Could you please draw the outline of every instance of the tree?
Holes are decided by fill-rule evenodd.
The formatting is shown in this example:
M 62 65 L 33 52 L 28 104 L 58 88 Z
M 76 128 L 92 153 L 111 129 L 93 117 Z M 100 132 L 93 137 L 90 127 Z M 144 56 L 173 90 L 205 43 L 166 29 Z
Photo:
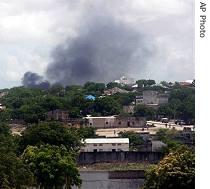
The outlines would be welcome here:
M 99 113 L 104 116 L 118 114 L 120 113 L 120 105 L 113 97 L 107 96 L 108 97 L 100 98 L 99 98 L 95 100 L 95 104 L 94 111 L 98 113 Z
M 96 83 L 92 82 L 88 82 L 84 84 L 84 89 L 89 93 L 95 94 L 99 94 L 103 93 L 103 92 L 105 88 L 105 84 L 103 83 Z
M 153 80 L 149 79 L 149 80 L 142 79 L 135 82 L 138 84 L 138 88 L 142 88 L 150 86 L 156 84 L 155 80 Z
M 21 189 L 19 188 L 25 188 L 34 184 L 34 179 L 33 174 L 29 169 L 27 165 L 26 166 L 18 156 L 17 158 L 16 152 L 17 144 L 16 144 L 13 136 L 12 136 L 8 126 L 5 124 L 0 124 L 0 176 L 0 188 L 8 189 L 13 188 Z
M 178 140 L 177 141 L 176 136 L 181 132 L 176 130 L 170 129 L 162 129 L 162 128 L 158 130 L 156 134 L 157 139 L 163 142 L 168 145 L 165 147 L 163 147 L 162 152 L 166 154 L 169 153 L 170 150 L 175 150 L 181 147 L 182 146 L 186 146 Z
M 145 179 L 145 183 L 143 189 L 191 189 L 195 187 L 195 157 L 194 152 L 189 149 L 185 147 L 182 147 L 173 152 L 170 152 L 164 159 L 160 161 L 158 165 L 151 166 L 146 172 L 145 174 L 146 178 Z
M 95 138 L 97 136 L 95 132 L 96 132 L 96 128 L 92 127 L 82 127 L 78 129 L 77 128 L 78 135 L 81 136 L 82 139 L 91 138 Z
M 44 122 L 39 124 L 35 124 L 30 127 L 29 127 L 24 131 L 20 140 L 20 151 L 22 152 L 28 145 L 39 146 L 45 144 L 47 144 L 59 146 L 63 145 L 70 151 L 77 151 L 79 150 L 81 145 L 80 136 L 78 136 L 76 131 L 66 128 L 63 124 L 56 122 Z
M 140 117 L 146 117 L 148 119 L 152 119 L 155 115 L 155 110 L 146 106 L 147 105 L 137 105 L 134 109 L 134 115 Z
M 111 88 L 117 87 L 121 88 L 122 87 L 121 84 L 114 82 L 110 82 L 105 86 L 109 89 L 113 89 Z
M 144 142 L 143 138 L 137 133 L 136 133 L 132 131 L 126 131 L 124 132 L 120 132 L 119 135 L 120 137 L 125 138 L 129 138 L 130 149 L 133 150 L 137 150 L 141 147 L 138 147 L 144 143 Z
M 77 170 L 74 157 L 62 144 L 60 147 L 56 146 L 45 145 L 41 145 L 39 148 L 35 146 L 28 146 L 24 152 L 22 156 L 23 161 L 29 166 L 31 171 L 33 172 L 36 179 L 41 188 L 46 189 L 57 188 L 62 189 L 64 185 L 64 183 L 68 189 L 69 187 L 69 189 L 74 185 L 79 186 L 81 185 L 81 181 L 78 169 Z
M 170 84 L 169 83 L 165 81 L 161 81 L 160 84 L 165 87 L 170 87 Z

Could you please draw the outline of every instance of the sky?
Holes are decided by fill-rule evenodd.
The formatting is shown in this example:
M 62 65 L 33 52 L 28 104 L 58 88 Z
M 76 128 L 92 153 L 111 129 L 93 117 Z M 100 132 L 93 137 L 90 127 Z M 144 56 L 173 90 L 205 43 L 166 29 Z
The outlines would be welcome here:
M 87 69 L 96 70 L 93 77 L 86 76 L 81 82 L 90 79 L 97 81 L 105 81 L 113 79 L 121 75 L 125 75 L 138 79 L 144 78 L 149 79 L 172 81 L 182 81 L 194 78 L 194 0 L 149 0 L 145 1 L 133 0 L 42 0 L 0 0 L 0 88 L 6 88 L 21 85 L 21 81 L 25 72 L 30 71 L 38 74 L 53 82 L 60 82 L 66 85 L 75 82 L 81 77 L 87 73 L 77 71 L 85 65 L 74 61 L 74 65 L 68 60 L 70 56 L 77 60 L 89 50 L 86 56 L 91 56 L 91 67 Z M 71 76 L 78 72 L 77 76 Z M 75 73 L 71 73 L 73 68 Z M 93 74 L 90 70 L 88 74 Z M 65 57 L 65 61 L 61 58 Z M 75 67 L 77 63 L 79 67 Z

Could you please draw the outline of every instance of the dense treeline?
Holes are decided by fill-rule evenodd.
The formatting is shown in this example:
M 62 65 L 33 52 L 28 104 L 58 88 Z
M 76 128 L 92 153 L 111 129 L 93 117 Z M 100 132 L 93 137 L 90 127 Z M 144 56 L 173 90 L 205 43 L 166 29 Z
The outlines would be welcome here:
M 195 93 L 194 88 L 182 88 L 177 84 L 172 87 L 170 83 L 164 82 L 162 86 L 167 86 L 167 89 L 159 86 L 154 86 L 155 82 L 154 80 L 139 80 L 137 83 L 139 87 L 134 90 L 129 88 L 129 86 L 123 86 L 117 83 L 109 83 L 106 85 L 103 83 L 98 83 L 88 82 L 83 86 L 71 86 L 63 87 L 59 85 L 53 85 L 49 90 L 32 89 L 21 87 L 17 87 L 7 90 L 8 94 L 0 99 L 1 103 L 6 106 L 6 110 L 0 112 L 0 121 L 8 121 L 17 119 L 22 120 L 28 123 L 37 123 L 46 120 L 46 112 L 57 109 L 63 109 L 68 111 L 71 118 L 79 118 L 90 114 L 96 116 L 102 116 L 123 114 L 123 106 L 131 104 L 135 102 L 135 96 L 142 95 L 142 90 L 166 90 L 170 91 L 169 104 L 162 106 L 157 110 L 152 109 L 145 106 L 136 106 L 134 114 L 136 116 L 144 116 L 148 119 L 156 119 L 160 115 L 175 119 L 182 119 L 186 121 L 190 121 L 194 119 Z M 104 96 L 103 93 L 105 89 L 109 89 L 114 87 L 119 87 L 128 91 L 128 93 L 118 93 L 108 96 Z M 86 95 L 92 95 L 97 98 L 95 100 L 85 99 Z
M 95 132 L 93 128 L 82 128 L 78 129 L 74 128 L 66 128 L 63 124 L 56 122 L 42 122 L 44 123 L 32 125 L 25 130 L 22 134 L 22 136 L 13 136 L 7 124 L 0 124 L 0 188 L 8 189 L 13 188 L 21 189 L 30 186 L 39 186 L 44 189 L 53 188 L 61 188 L 65 184 L 69 188 L 74 185 L 80 186 L 81 182 L 78 170 L 76 166 L 76 158 L 78 154 L 78 151 L 83 144 L 81 142 L 82 139 L 91 137 L 91 138 L 95 137 Z

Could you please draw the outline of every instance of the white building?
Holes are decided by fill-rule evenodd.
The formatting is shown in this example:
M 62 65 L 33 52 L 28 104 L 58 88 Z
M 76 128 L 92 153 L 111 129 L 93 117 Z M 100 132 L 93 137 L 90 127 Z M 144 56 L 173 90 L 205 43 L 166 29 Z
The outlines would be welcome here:
M 129 138 L 92 138 L 94 139 L 88 138 L 90 139 L 86 139 L 82 142 L 84 142 L 85 146 L 81 148 L 81 151 L 84 152 L 95 152 L 110 151 L 114 152 L 115 151 L 129 151 Z
M 89 126 L 91 126 L 97 128 L 110 128 L 114 127 L 115 119 L 117 119 L 113 116 L 104 116 L 96 117 L 88 116 L 83 118 L 86 120 L 87 120 L 88 127 Z
M 135 82 L 134 78 L 130 78 L 123 76 L 118 80 L 115 80 L 114 82 L 125 85 L 131 85 L 135 84 Z

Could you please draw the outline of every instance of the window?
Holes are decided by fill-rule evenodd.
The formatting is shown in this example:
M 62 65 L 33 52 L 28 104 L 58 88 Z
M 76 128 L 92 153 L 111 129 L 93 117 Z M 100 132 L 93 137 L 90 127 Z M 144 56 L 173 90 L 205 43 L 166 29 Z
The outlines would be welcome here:
M 116 146 L 116 144 L 112 143 L 112 146 Z
M 103 144 L 99 144 L 99 146 L 103 146 Z
M 97 144 L 93 144 L 93 146 L 97 146 Z
M 93 149 L 93 152 L 97 152 L 97 149 Z
M 89 125 L 92 125 L 92 123 L 89 123 Z
M 121 121 L 120 120 L 118 124 L 121 125 Z
M 112 152 L 115 152 L 116 150 L 117 149 L 112 149 Z
M 119 146 L 122 144 L 119 144 L 121 143 L 117 144 Z
M 108 122 L 105 123 L 108 124 Z
M 135 125 L 135 122 L 132 122 L 133 125 Z

